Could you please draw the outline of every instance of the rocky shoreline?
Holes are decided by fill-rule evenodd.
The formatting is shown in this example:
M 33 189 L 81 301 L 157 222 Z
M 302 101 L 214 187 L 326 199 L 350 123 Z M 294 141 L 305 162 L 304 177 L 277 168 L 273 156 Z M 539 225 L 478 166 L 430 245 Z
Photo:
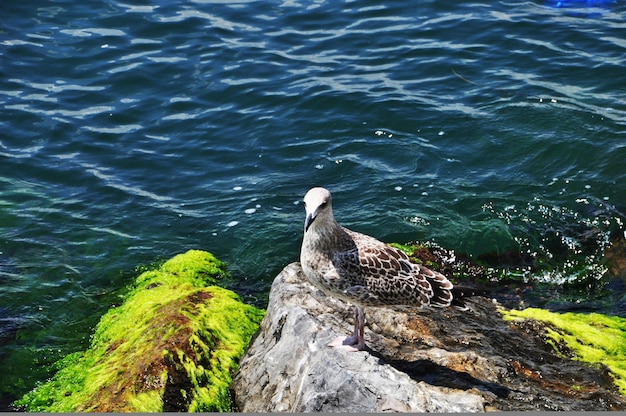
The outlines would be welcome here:
M 288 264 L 274 280 L 266 313 L 243 303 L 237 295 L 216 285 L 226 272 L 224 264 L 205 251 L 191 250 L 164 263 L 160 268 L 140 274 L 125 302 L 105 315 L 97 327 L 90 349 L 70 355 L 57 364 L 57 375 L 16 402 L 16 410 L 55 412 L 62 411 L 233 411 L 253 412 L 314 411 L 343 412 L 468 412 L 526 410 L 626 410 L 626 376 L 626 360 L 622 352 L 626 333 L 626 319 L 596 314 L 556 314 L 543 310 L 510 310 L 491 298 L 475 297 L 469 303 L 470 311 L 425 309 L 408 313 L 381 308 L 368 308 L 366 332 L 367 351 L 351 352 L 327 347 L 329 340 L 352 331 L 352 306 L 324 295 L 307 282 L 298 263 Z M 588 324 L 581 331 L 605 331 L 594 337 L 611 341 L 616 345 L 596 346 L 589 363 L 580 361 L 596 341 L 568 331 L 565 319 L 577 326 Z M 459 263 L 464 273 L 469 265 Z
M 546 325 L 534 320 L 505 320 L 496 301 L 479 297 L 470 302 L 471 311 L 448 310 L 444 311 L 426 310 L 415 313 L 405 313 L 376 308 L 368 309 L 367 351 L 349 352 L 325 346 L 337 335 L 350 334 L 352 310 L 346 303 L 324 296 L 307 282 L 297 262 L 287 266 L 274 281 L 265 318 L 241 362 L 231 388 L 237 409 L 244 412 L 312 411 L 335 412 L 463 412 L 529 410 L 625 410 L 626 400 L 617 390 L 607 369 L 600 365 L 590 365 L 559 356 L 546 341 Z

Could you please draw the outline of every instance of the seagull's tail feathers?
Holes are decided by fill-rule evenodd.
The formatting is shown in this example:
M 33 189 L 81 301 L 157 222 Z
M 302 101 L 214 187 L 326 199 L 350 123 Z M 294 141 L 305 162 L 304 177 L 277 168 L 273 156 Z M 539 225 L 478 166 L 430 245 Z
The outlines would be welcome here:
M 433 294 L 429 302 L 431 306 L 441 308 L 449 306 L 455 300 L 452 292 L 453 288 L 452 284 L 443 274 L 424 269 L 422 269 L 424 274 L 432 289 Z
M 433 294 L 430 298 L 430 306 L 439 308 L 443 308 L 451 306 L 456 309 L 467 310 L 470 308 L 464 302 L 468 297 L 477 296 L 488 296 L 489 291 L 469 286 L 455 286 L 441 273 L 422 268 L 421 273 L 430 284 Z
M 468 310 L 469 308 L 464 302 L 468 297 L 479 296 L 488 296 L 488 292 L 487 290 L 466 286 L 455 286 L 451 289 L 452 297 L 453 297 L 450 305 L 456 309 L 463 310 Z

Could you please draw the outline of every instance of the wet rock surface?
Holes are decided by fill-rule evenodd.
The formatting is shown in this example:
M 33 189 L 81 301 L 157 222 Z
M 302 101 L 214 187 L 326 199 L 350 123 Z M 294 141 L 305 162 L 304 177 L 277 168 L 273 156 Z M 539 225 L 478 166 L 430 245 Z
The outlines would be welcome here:
M 546 324 L 531 320 L 509 322 L 502 319 L 497 302 L 479 296 L 469 301 L 470 311 L 425 309 L 408 313 L 379 308 L 366 308 L 368 351 L 350 352 L 326 346 L 335 336 L 352 334 L 353 306 L 324 295 L 307 282 L 298 263 L 291 263 L 277 276 L 272 287 L 266 316 L 242 360 L 231 388 L 237 410 L 248 412 L 283 411 L 321 411 L 366 412 L 403 411 L 470 412 L 496 410 L 626 410 L 626 402 L 613 385 L 609 373 L 600 365 L 592 366 L 557 356 L 545 338 Z

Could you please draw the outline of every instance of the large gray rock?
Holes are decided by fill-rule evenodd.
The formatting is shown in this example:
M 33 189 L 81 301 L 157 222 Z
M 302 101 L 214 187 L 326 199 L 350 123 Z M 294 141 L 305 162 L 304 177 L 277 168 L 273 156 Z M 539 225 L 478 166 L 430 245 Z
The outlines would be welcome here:
M 321 412 L 473 412 L 489 410 L 603 410 L 626 409 L 624 400 L 614 393 L 610 378 L 605 371 L 554 356 L 545 342 L 543 327 L 535 323 L 509 324 L 502 319 L 495 303 L 482 297 L 470 302 L 471 311 L 425 309 L 416 313 L 405 313 L 379 308 L 366 309 L 369 330 L 365 336 L 370 350 L 351 352 L 326 346 L 338 335 L 351 335 L 353 319 L 352 306 L 325 296 L 307 282 L 298 263 L 291 263 L 277 276 L 272 286 L 268 308 L 260 328 L 243 358 L 231 387 L 236 406 L 243 412 Z

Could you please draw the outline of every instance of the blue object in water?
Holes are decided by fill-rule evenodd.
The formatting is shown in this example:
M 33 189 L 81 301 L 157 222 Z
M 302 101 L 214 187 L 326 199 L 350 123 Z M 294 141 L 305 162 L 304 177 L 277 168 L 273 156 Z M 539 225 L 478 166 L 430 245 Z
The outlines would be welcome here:
M 613 4 L 617 4 L 615 0 L 549 0 L 544 3 L 548 6 L 557 8 L 580 7 L 606 7 Z

